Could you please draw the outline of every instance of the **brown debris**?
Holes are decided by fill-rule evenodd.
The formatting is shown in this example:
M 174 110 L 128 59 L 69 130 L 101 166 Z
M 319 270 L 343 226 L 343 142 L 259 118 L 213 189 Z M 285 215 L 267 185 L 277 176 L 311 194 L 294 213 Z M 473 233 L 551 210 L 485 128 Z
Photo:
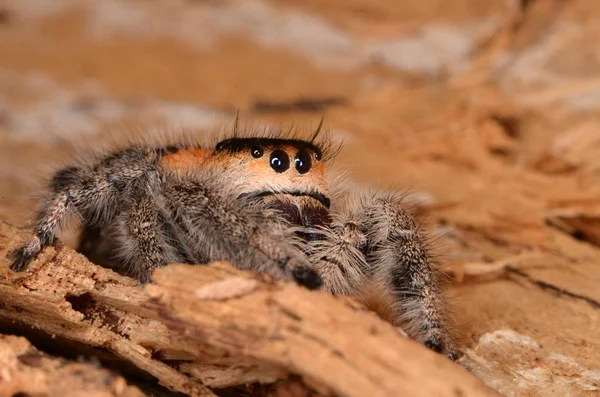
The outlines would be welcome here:
M 43 396 L 80 397 L 86 396 L 101 397 L 141 397 L 145 394 L 135 387 L 128 385 L 125 379 L 105 369 L 91 363 L 69 361 L 59 357 L 51 357 L 35 348 L 23 337 L 0 335 L 0 397 L 21 396 L 39 397 Z
M 541 397 L 570 396 L 591 397 L 597 395 L 600 376 L 600 371 L 589 370 L 572 358 L 550 351 L 532 338 L 514 331 L 504 329 L 485 334 L 480 337 L 476 348 L 468 350 L 463 360 L 472 371 L 487 382 L 497 385 L 499 391 L 506 395 L 533 395 Z M 535 390 L 535 394 L 524 394 L 523 390 Z M 518 381 L 514 381 L 514 374 L 520 375 Z M 510 351 L 510 356 L 504 353 Z

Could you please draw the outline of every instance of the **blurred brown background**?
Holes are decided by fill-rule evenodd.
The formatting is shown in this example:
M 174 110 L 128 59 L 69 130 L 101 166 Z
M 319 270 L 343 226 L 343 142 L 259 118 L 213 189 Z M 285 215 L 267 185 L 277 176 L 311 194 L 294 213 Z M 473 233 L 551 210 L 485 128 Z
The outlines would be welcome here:
M 467 352 L 462 362 L 493 387 L 510 396 L 593 396 L 600 390 L 600 126 L 600 3 L 596 0 L 327 0 L 247 0 L 243 1 L 189 0 L 96 1 L 92 0 L 25 0 L 0 3 L 0 219 L 24 226 L 33 207 L 29 197 L 39 187 L 40 177 L 75 151 L 74 143 L 92 147 L 127 130 L 146 131 L 144 127 L 211 129 L 229 125 L 239 108 L 243 120 L 293 123 L 314 128 L 322 115 L 334 138 L 346 142 L 338 161 L 351 170 L 356 183 L 412 189 L 438 239 L 439 259 L 453 276 L 454 316 L 462 348 Z

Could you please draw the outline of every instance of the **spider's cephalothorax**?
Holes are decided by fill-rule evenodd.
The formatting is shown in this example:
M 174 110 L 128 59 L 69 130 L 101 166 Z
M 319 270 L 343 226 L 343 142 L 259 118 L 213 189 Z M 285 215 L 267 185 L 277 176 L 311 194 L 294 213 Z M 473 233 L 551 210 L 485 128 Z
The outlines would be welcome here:
M 377 191 L 341 194 L 330 184 L 325 165 L 333 156 L 327 142 L 316 142 L 315 138 L 304 140 L 278 133 L 241 137 L 236 133 L 233 137 L 220 141 L 216 145 L 134 146 L 110 154 L 90 164 L 81 164 L 58 171 L 50 183 L 50 193 L 39 212 L 33 239 L 18 251 L 12 269 L 20 272 L 47 246 L 53 243 L 56 234 L 69 218 L 79 214 L 84 226 L 79 249 L 91 258 L 105 259 L 146 283 L 155 268 L 171 263 L 206 263 L 213 260 L 226 260 L 238 267 L 293 281 L 312 289 L 323 289 L 336 294 L 353 295 L 374 305 L 372 297 L 384 302 L 391 321 L 431 348 L 453 359 L 457 355 L 446 329 L 444 303 L 440 289 L 438 272 L 432 264 L 418 223 L 402 203 L 402 195 Z

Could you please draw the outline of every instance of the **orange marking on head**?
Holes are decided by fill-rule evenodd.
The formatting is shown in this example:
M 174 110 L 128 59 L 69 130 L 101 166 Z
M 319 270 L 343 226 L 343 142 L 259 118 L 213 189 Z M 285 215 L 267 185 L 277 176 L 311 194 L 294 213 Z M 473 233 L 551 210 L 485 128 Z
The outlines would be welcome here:
M 184 149 L 181 149 L 177 152 L 168 154 L 162 157 L 161 164 L 164 168 L 176 171 L 183 170 L 198 166 L 204 163 L 213 153 L 211 149 L 193 148 L 188 148 Z
M 325 172 L 325 167 L 324 163 L 320 162 L 318 163 L 314 163 L 310 172 L 321 174 L 324 174 Z

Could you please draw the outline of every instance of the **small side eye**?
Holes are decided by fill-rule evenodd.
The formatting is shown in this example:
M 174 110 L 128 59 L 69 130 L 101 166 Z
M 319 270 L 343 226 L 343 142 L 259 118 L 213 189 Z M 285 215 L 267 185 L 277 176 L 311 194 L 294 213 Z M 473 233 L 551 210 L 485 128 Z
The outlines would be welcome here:
M 322 157 L 322 154 L 321 150 L 317 149 L 316 148 L 315 155 L 315 159 L 318 161 L 320 161 Z
M 285 172 L 289 168 L 290 162 L 288 155 L 284 151 L 280 150 L 276 150 L 271 153 L 270 160 L 270 164 L 272 169 L 279 173 Z
M 303 149 L 298 152 L 295 158 L 295 168 L 300 174 L 304 174 L 311 170 L 312 165 L 311 156 L 308 151 Z
M 262 147 L 258 146 L 253 146 L 251 149 L 251 153 L 254 158 L 259 158 L 263 156 L 264 152 Z

